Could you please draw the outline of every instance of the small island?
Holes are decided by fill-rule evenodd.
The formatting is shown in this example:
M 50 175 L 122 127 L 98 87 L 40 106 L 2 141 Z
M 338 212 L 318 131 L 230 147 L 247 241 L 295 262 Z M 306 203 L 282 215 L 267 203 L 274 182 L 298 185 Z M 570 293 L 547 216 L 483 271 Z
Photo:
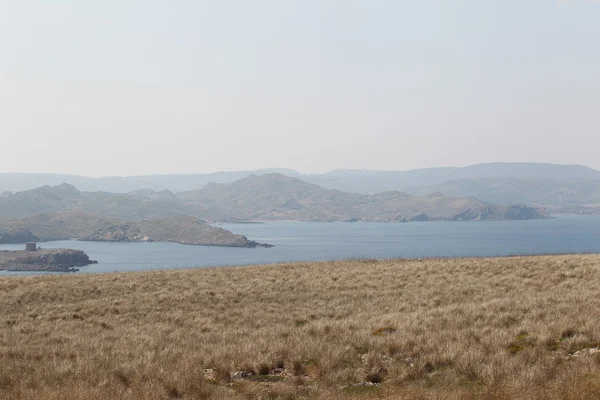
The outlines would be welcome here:
M 91 260 L 87 254 L 81 250 L 65 249 L 39 249 L 33 250 L 8 250 L 0 251 L 0 271 L 36 271 L 59 272 L 77 272 L 79 267 L 98 263 L 94 260 Z

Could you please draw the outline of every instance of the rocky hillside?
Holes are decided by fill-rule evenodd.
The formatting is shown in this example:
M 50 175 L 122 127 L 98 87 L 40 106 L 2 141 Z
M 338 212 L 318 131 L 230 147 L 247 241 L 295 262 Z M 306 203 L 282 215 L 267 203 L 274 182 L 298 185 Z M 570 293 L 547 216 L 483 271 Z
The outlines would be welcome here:
M 141 190 L 125 194 L 101 192 L 81 192 L 69 185 L 48 186 L 13 194 L 8 192 L 0 196 L 0 215 L 8 217 L 26 217 L 46 212 L 69 211 L 81 211 L 104 217 L 117 218 L 132 222 L 143 220 L 185 215 L 196 218 L 214 221 L 281 220 L 317 221 L 411 221 L 446 220 L 496 220 L 545 218 L 545 214 L 526 206 L 500 206 L 487 203 L 472 197 L 454 197 L 436 193 L 425 196 L 414 196 L 403 192 L 393 191 L 372 195 L 342 192 L 338 190 L 329 190 L 308 182 L 276 173 L 260 175 L 252 175 L 228 184 L 210 183 L 202 189 L 174 194 L 168 191 Z
M 253 173 L 258 176 L 276 172 L 314 184 L 329 190 L 338 190 L 349 193 L 374 194 L 391 191 L 407 192 L 416 196 L 425 196 L 431 193 L 440 192 L 451 197 L 474 197 L 484 202 L 503 205 L 522 204 L 547 207 L 552 212 L 600 212 L 600 171 L 580 165 L 564 165 L 540 163 L 488 163 L 462 167 L 429 168 L 406 171 L 336 170 L 322 174 L 304 174 L 288 169 L 224 172 L 205 174 L 188 174 L 90 178 L 70 175 L 42 174 L 0 174 L 0 214 L 5 207 L 4 215 L 19 217 L 38 213 L 70 209 L 77 209 L 130 220 L 159 217 L 176 214 L 187 214 L 203 218 L 218 219 L 229 214 L 219 207 L 213 207 L 208 214 L 198 214 L 195 208 L 190 209 L 185 202 L 180 202 L 177 193 L 201 189 L 212 182 L 221 183 L 231 183 L 247 177 Z
M 248 240 L 244 235 L 236 235 L 224 229 L 206 224 L 192 217 L 184 216 L 175 216 L 158 219 L 146 220 L 135 222 L 126 222 L 114 223 L 107 227 L 100 227 L 90 234 L 79 237 L 78 240 L 89 241 L 134 242 L 146 242 L 150 241 L 165 242 L 173 242 L 190 245 L 216 246 L 227 247 L 270 247 L 270 245 L 261 244 Z
M 96 261 L 90 260 L 87 254 L 80 250 L 62 249 L 45 249 L 36 251 L 0 251 L 0 270 L 17 271 L 48 271 L 69 272 L 76 271 L 75 267 L 79 267 L 96 263 Z
M 44 213 L 60 211 L 79 210 L 108 217 L 120 218 L 127 220 L 138 220 L 148 218 L 157 218 L 179 214 L 187 214 L 185 206 L 177 199 L 173 193 L 166 191 L 157 192 L 150 190 L 142 190 L 125 194 L 102 192 L 82 192 L 67 183 L 56 186 L 45 186 L 30 190 L 15 193 L 7 192 L 0 195 L 0 215 L 10 217 L 24 217 Z
M 482 179 L 467 179 L 451 181 L 437 185 L 416 187 L 407 190 L 411 193 L 420 195 L 434 191 L 441 191 L 452 196 L 463 196 L 469 194 L 485 201 L 503 204 L 522 203 L 543 206 L 552 211 L 560 212 L 594 210 L 600 211 L 600 179 L 525 179 L 503 178 L 486 178 Z
M 155 241 L 170 242 L 193 245 L 235 247 L 246 247 L 269 246 L 248 240 L 245 236 L 234 234 L 224 229 L 211 226 L 193 217 L 185 216 L 166 217 L 135 222 L 126 221 L 114 218 L 109 218 L 79 211 L 68 211 L 42 214 L 30 217 L 13 219 L 9 218 L 0 218 L 0 243 L 16 243 L 28 241 L 44 241 L 72 239 L 86 241 L 131 242 Z
M 486 203 L 471 197 L 458 198 L 436 193 L 421 197 L 414 196 L 401 192 L 386 192 L 375 195 L 365 195 L 324 189 L 319 186 L 278 174 L 270 174 L 259 176 L 253 175 L 230 184 L 209 184 L 204 189 L 181 193 L 177 196 L 199 211 L 201 215 L 211 216 L 216 215 L 219 220 L 289 220 L 312 221 L 379 221 L 383 222 L 396 221 L 419 221 L 446 220 L 450 221 L 538 219 L 548 217 L 545 213 L 524 205 L 499 206 Z

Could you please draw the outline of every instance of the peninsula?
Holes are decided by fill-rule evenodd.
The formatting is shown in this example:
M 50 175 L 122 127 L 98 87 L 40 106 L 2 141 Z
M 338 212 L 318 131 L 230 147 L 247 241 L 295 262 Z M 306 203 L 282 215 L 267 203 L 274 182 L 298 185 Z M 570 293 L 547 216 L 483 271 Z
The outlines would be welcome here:
M 42 271 L 65 272 L 76 272 L 78 267 L 84 266 L 98 263 L 94 260 L 90 260 L 89 256 L 81 250 L 63 249 L 40 249 L 35 251 L 27 251 L 23 250 L 15 251 L 0 251 L 0 271 Z
M 105 242 L 171 242 L 189 245 L 254 248 L 259 247 L 272 247 L 272 245 L 259 243 L 251 240 L 242 235 L 237 235 L 227 230 L 209 225 L 202 221 L 190 216 L 174 216 L 138 221 L 126 221 L 116 218 L 110 218 L 80 211 L 66 211 L 41 214 L 24 218 L 0 218 L 0 243 L 22 243 L 28 241 L 34 241 L 38 242 L 60 240 L 100 241 Z

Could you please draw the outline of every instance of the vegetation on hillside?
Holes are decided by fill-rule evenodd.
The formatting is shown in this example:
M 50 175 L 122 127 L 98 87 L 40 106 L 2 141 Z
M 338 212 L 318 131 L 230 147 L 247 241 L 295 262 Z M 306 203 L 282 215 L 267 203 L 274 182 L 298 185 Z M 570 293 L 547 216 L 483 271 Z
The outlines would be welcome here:
M 572 255 L 486 259 L 364 260 L 232 268 L 160 271 L 95 275 L 0 278 L 0 398 L 21 399 L 280 399 L 538 399 L 592 399 L 600 394 L 600 295 L 600 255 Z
M 373 221 L 482 220 L 536 219 L 547 217 L 543 212 L 523 205 L 501 206 L 486 203 L 471 197 L 451 197 L 438 193 L 422 197 L 413 196 L 402 192 L 386 192 L 375 195 L 367 195 L 328 190 L 313 184 L 279 174 L 268 174 L 260 176 L 252 175 L 229 184 L 210 184 L 199 190 L 174 194 L 167 191 L 157 192 L 150 190 L 142 190 L 125 194 L 101 192 L 81 192 L 68 184 L 54 187 L 43 187 L 28 191 L 0 195 L 0 215 L 11 217 L 24 217 L 46 212 L 79 210 L 108 217 L 114 217 L 131 221 L 177 215 L 187 215 L 207 220 L 220 221 L 253 220 L 345 221 Z
M 239 247 L 254 247 L 260 244 L 248 240 L 244 235 L 237 235 L 227 230 L 209 225 L 191 216 L 174 216 L 138 221 L 126 221 L 115 218 L 109 218 L 79 211 L 66 211 L 40 214 L 30 217 L 13 219 L 0 217 L 0 243 L 19 243 L 24 241 L 44 241 L 73 239 L 87 241 L 132 242 L 155 241 L 197 245 Z
M 487 178 L 483 179 L 466 179 L 447 182 L 437 185 L 414 187 L 406 191 L 416 195 L 422 195 L 433 192 L 439 191 L 451 196 L 473 196 L 483 201 L 499 204 L 509 204 L 520 203 L 543 206 L 554 212 L 600 212 L 600 179 L 526 179 L 504 178 Z

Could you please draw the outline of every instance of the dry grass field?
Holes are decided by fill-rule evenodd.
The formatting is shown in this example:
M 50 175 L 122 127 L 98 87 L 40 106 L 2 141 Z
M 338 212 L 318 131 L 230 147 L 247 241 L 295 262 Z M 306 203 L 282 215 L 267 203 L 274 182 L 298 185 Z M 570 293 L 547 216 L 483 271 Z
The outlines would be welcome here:
M 113 274 L 0 278 L 0 399 L 16 399 L 324 399 L 600 399 L 600 255 L 579 255 L 485 259 L 454 259 L 377 261 L 373 260 Z

